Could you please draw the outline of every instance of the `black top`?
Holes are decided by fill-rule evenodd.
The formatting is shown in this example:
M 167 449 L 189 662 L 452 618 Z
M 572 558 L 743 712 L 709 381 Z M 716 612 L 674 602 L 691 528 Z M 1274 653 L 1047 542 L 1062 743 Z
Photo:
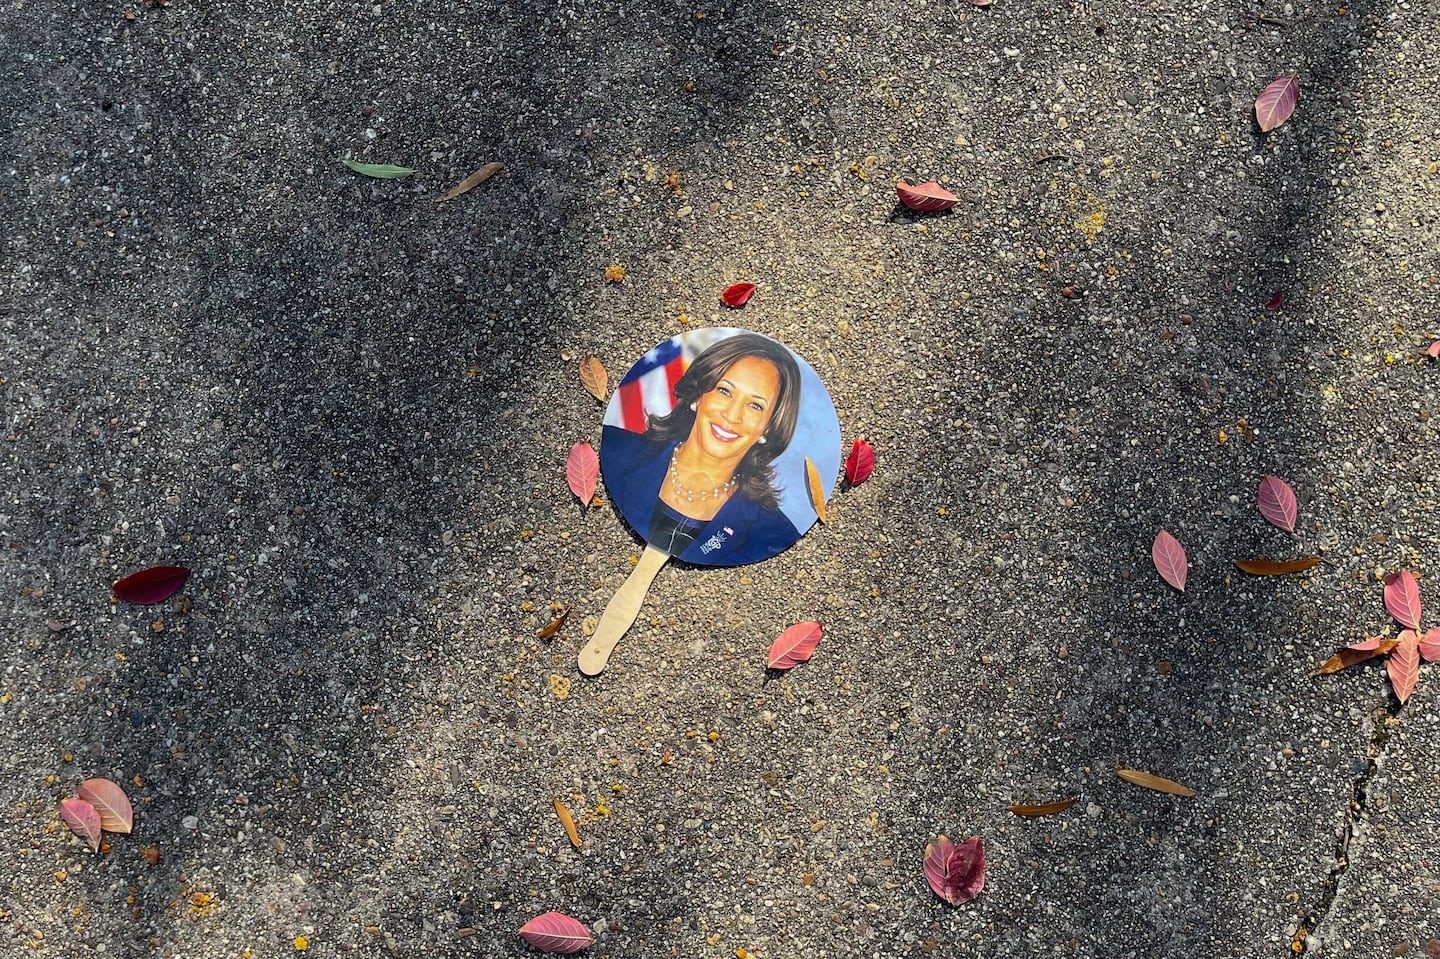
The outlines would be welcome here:
M 685 516 L 662 501 L 657 500 L 655 510 L 652 515 L 647 537 L 648 542 L 672 556 L 677 556 L 690 546 L 703 527 L 703 523 Z

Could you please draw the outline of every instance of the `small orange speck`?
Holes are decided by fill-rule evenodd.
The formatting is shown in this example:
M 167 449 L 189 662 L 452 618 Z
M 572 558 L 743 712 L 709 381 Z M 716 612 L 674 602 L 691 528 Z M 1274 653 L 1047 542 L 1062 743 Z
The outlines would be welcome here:
M 717 731 L 713 731 L 708 734 L 709 741 L 713 742 L 718 741 L 720 737 L 720 733 Z
M 296 951 L 304 952 L 308 950 L 309 946 L 308 937 L 301 935 L 294 938 L 294 947 Z
M 74 761 L 74 757 L 72 753 L 67 753 L 63 755 L 64 761 L 68 763 Z
M 66 872 L 62 870 L 54 872 L 55 879 L 60 882 L 64 882 L 68 877 Z
M 621 283 L 625 275 L 625 269 L 622 265 L 614 264 L 606 267 L 604 278 L 606 283 Z
M 100 848 L 100 852 L 103 854 L 107 854 L 111 852 L 111 846 L 109 842 L 102 841 Z

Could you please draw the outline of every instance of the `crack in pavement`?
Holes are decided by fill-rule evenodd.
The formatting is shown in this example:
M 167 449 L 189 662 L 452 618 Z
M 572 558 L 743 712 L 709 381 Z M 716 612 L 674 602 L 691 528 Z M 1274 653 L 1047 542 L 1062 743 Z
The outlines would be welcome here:
M 1364 825 L 1369 788 L 1378 768 L 1377 762 L 1391 734 L 1399 713 L 1399 704 L 1388 703 L 1372 711 L 1373 731 L 1366 755 L 1366 768 L 1354 781 L 1343 828 L 1339 832 L 1334 859 L 1326 877 L 1319 902 L 1305 913 L 1293 937 L 1290 949 L 1292 953 L 1299 954 L 1305 952 L 1307 936 L 1317 931 L 1328 918 L 1339 892 L 1340 884 L 1349 867 L 1349 848 L 1352 840 Z

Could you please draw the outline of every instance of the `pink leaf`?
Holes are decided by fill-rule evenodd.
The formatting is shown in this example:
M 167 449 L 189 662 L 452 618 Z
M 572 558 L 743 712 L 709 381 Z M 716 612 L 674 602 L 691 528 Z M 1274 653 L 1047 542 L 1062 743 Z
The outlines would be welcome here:
M 1427 631 L 1418 641 L 1418 649 L 1425 660 L 1431 662 L 1440 662 L 1440 626 Z
M 925 847 L 924 869 L 929 886 L 938 895 L 955 906 L 976 898 L 983 889 L 985 877 L 985 860 L 981 837 L 973 836 L 956 846 L 943 834 Z
M 1293 533 L 1297 516 L 1297 499 L 1291 487 L 1279 477 L 1268 475 L 1261 480 L 1257 495 L 1258 509 L 1265 518 L 1274 525 Z
M 61 816 L 75 835 L 83 839 L 93 852 L 98 852 L 101 838 L 101 817 L 95 808 L 83 799 L 70 798 L 61 801 Z
M 112 781 L 102 778 L 93 778 L 87 780 L 80 785 L 77 791 L 78 796 L 96 809 L 99 815 L 102 828 L 108 831 L 118 833 L 130 833 L 133 825 L 133 811 L 129 800 L 122 788 Z
M 1386 663 L 1387 670 L 1397 697 L 1403 703 L 1409 698 L 1417 682 L 1420 657 L 1418 646 L 1418 638 L 1414 632 L 1407 631 L 1397 645 L 1391 652 Z
M 112 593 L 120 599 L 139 605 L 147 605 L 163 601 L 183 587 L 190 574 L 189 568 L 177 566 L 156 566 L 135 573 L 112 584 Z
M 595 494 L 599 471 L 599 461 L 595 450 L 587 443 L 582 441 L 573 445 L 567 460 L 566 473 L 569 487 L 585 506 L 589 506 Z
M 924 212 L 936 212 L 950 209 L 959 202 L 959 198 L 941 187 L 934 180 L 914 187 L 903 180 L 899 180 L 896 187 L 899 198 L 909 208 Z
M 1165 581 L 1180 591 L 1184 591 L 1188 575 L 1186 554 L 1180 543 L 1163 528 L 1157 535 L 1152 548 L 1152 559 L 1157 570 Z
M 1387 610 L 1403 626 L 1416 631 L 1420 630 L 1421 604 L 1417 583 L 1413 574 L 1408 570 L 1403 570 L 1387 578 L 1384 593 L 1384 599 Z
M 822 625 L 817 622 L 804 622 L 789 627 L 774 641 L 767 655 L 767 668 L 787 670 L 811 657 L 822 636 Z
M 853 487 L 865 481 L 873 471 L 875 459 L 873 450 L 865 440 L 856 440 L 852 445 L 852 449 L 846 461 L 845 468 L 846 481 Z
M 1265 311 L 1274 312 L 1279 310 L 1283 302 L 1283 296 L 1282 291 L 1276 290 L 1265 306 Z
M 1432 342 L 1426 351 L 1426 354 L 1431 358 L 1440 358 L 1440 340 Z
M 1255 106 L 1256 117 L 1262 131 L 1267 133 L 1279 127 L 1289 118 L 1295 109 L 1298 97 L 1298 81 L 1296 76 L 1290 75 L 1278 79 L 1266 86 L 1257 99 Z
M 722 302 L 727 306 L 734 308 L 742 307 L 756 291 L 756 284 L 747 282 L 742 282 L 731 285 L 724 290 L 721 295 Z
M 529 945 L 541 952 L 556 954 L 571 954 L 586 948 L 595 941 L 589 929 L 577 920 L 567 915 L 552 911 L 533 918 L 519 929 L 519 933 Z

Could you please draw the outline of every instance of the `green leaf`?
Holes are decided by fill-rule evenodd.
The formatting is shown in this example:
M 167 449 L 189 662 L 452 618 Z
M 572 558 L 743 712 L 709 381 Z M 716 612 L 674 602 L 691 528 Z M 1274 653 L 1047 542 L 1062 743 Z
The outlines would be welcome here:
M 387 164 L 364 163 L 346 159 L 342 161 L 351 169 L 360 174 L 376 178 L 390 179 L 407 177 L 415 172 L 413 169 Z

